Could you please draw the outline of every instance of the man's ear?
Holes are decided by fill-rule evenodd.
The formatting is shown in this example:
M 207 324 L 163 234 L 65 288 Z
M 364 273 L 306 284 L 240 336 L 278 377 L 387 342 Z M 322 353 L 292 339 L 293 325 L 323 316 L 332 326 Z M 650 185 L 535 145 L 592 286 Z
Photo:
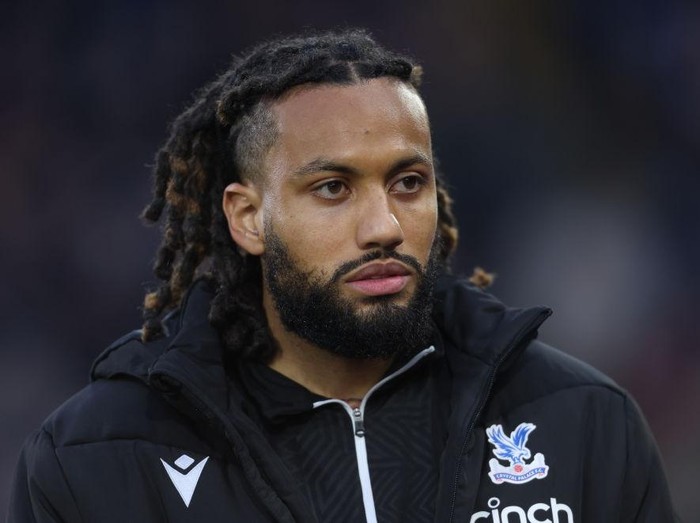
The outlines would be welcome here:
M 260 228 L 263 222 L 261 205 L 262 198 L 255 186 L 238 183 L 232 183 L 225 188 L 223 198 L 222 207 L 227 220 L 230 234 L 235 243 L 242 249 L 250 254 L 258 256 L 264 252 L 264 242 Z

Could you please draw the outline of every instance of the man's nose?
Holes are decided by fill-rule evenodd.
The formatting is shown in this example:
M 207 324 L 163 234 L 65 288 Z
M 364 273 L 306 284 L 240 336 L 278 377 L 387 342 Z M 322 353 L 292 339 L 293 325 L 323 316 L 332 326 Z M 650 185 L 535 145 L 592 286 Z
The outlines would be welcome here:
M 381 190 L 381 194 L 375 194 L 368 198 L 365 205 L 359 209 L 357 236 L 358 246 L 362 249 L 375 249 L 392 250 L 399 246 L 404 240 L 404 233 L 391 205 L 387 194 Z

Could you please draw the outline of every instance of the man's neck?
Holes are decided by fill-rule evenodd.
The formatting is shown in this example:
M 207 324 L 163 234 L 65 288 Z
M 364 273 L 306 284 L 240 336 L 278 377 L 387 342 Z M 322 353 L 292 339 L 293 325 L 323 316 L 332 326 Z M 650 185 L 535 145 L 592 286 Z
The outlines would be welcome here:
M 295 334 L 286 330 L 277 316 L 268 314 L 268 322 L 271 333 L 278 345 L 277 353 L 269 365 L 274 370 L 303 386 L 310 391 L 321 396 L 329 398 L 342 399 L 353 405 L 363 398 L 370 388 L 380 380 L 392 363 L 392 358 L 357 359 L 347 358 L 318 347 Z

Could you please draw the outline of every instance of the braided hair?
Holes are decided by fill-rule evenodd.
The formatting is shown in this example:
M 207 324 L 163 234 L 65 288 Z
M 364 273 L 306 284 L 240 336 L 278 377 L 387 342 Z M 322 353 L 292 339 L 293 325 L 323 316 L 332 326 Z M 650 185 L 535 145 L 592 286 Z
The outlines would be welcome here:
M 423 70 L 407 58 L 384 49 L 363 30 L 347 30 L 274 40 L 256 47 L 241 59 L 235 58 L 230 68 L 196 94 L 194 101 L 172 124 L 167 142 L 157 153 L 154 171 L 153 199 L 143 212 L 144 221 L 153 224 L 164 218 L 162 241 L 154 262 L 154 273 L 161 283 L 144 298 L 142 338 L 146 341 L 160 337 L 164 331 L 162 320 L 164 313 L 178 307 L 184 294 L 196 277 L 203 276 L 213 283 L 215 294 L 210 308 L 209 321 L 217 328 L 230 355 L 267 361 L 275 354 L 269 342 L 262 304 L 260 260 L 239 250 L 231 238 L 221 204 L 224 188 L 231 183 L 255 179 L 265 154 L 275 139 L 275 124 L 268 107 L 295 86 L 312 83 L 347 85 L 374 78 L 391 77 L 418 88 Z M 441 258 L 445 261 L 456 245 L 457 229 L 451 209 L 452 201 L 442 181 L 437 179 L 438 227 L 441 240 Z

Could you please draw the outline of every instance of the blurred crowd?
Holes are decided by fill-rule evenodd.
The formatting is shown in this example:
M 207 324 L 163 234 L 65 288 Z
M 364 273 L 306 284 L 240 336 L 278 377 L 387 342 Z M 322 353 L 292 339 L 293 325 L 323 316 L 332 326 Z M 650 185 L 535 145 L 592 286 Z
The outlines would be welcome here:
M 700 4 L 680 1 L 574 0 L 547 2 L 436 0 L 335 3 L 310 1 L 204 2 L 127 0 L 105 4 L 78 0 L 71 2 L 17 2 L 4 9 L 0 31 L 3 70 L 0 103 L 0 232 L 3 299 L 0 303 L 0 514 L 4 513 L 15 460 L 23 439 L 57 406 L 86 383 L 90 362 L 110 341 L 139 325 L 143 290 L 154 280 L 149 268 L 159 239 L 158 230 L 143 228 L 137 216 L 150 197 L 150 164 L 170 120 L 186 106 L 191 92 L 224 68 L 232 56 L 265 38 L 309 28 L 365 26 L 385 45 L 417 57 L 426 70 L 423 92 L 430 113 L 436 153 L 455 199 L 461 234 L 453 271 L 468 274 L 476 264 L 498 274 L 493 292 L 510 305 L 549 305 L 556 313 L 541 331 L 541 338 L 602 369 L 635 395 L 646 415 L 661 448 L 676 503 L 685 521 L 700 521 L 696 474 L 700 463 L 700 272 Z

